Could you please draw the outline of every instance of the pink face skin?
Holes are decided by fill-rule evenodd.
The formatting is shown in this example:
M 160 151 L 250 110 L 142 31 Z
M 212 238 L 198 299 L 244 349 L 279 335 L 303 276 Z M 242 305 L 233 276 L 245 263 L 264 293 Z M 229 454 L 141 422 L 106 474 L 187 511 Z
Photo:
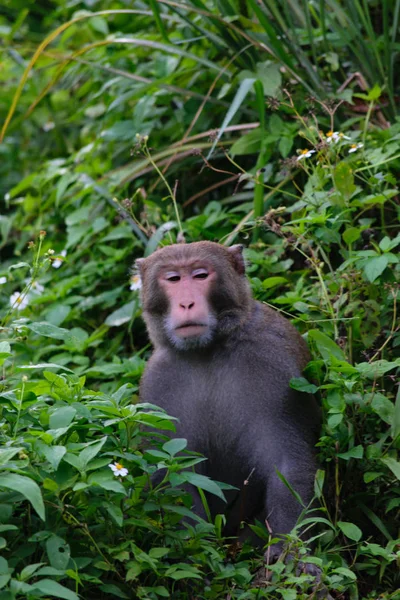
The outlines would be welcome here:
M 180 339 L 183 343 L 198 340 L 202 346 L 202 341 L 209 337 L 210 329 L 215 323 L 215 318 L 210 309 L 208 299 L 212 283 L 216 277 L 215 271 L 208 265 L 195 263 L 191 265 L 186 264 L 182 267 L 178 265 L 168 266 L 161 270 L 158 280 L 169 301 L 170 310 L 167 321 L 167 328 L 171 339 L 176 345 L 181 346 Z

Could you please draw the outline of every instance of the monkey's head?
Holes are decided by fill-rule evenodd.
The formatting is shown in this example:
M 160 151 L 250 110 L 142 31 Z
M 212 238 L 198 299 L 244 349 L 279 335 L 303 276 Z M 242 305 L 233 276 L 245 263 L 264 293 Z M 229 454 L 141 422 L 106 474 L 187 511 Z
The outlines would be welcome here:
M 249 314 L 251 303 L 251 295 L 245 275 L 245 268 L 241 245 L 228 248 L 213 242 L 204 241 L 195 243 L 174 245 L 161 248 L 147 258 L 137 260 L 136 264 L 142 280 L 142 292 L 143 314 L 151 340 L 155 346 L 171 346 L 179 350 L 188 350 L 209 346 L 217 340 L 227 336 L 244 322 Z

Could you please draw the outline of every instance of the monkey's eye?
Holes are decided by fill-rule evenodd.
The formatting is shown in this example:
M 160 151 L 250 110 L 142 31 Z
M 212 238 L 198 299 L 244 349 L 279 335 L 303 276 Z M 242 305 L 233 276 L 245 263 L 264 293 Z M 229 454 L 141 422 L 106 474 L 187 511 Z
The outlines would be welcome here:
M 205 279 L 207 278 L 209 274 L 207 270 L 202 268 L 201 268 L 194 270 L 192 274 L 193 278 L 200 279 Z
M 181 278 L 179 274 L 174 272 L 170 272 L 165 275 L 166 280 L 172 282 L 176 282 L 180 281 Z

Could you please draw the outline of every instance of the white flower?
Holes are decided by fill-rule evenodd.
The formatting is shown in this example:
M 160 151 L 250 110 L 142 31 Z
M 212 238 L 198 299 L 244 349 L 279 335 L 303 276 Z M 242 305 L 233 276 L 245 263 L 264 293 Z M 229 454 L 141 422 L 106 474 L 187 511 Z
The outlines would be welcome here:
M 45 289 L 44 286 L 37 281 L 33 281 L 31 284 L 31 291 L 36 294 L 39 295 L 43 293 Z
M 21 310 L 25 308 L 28 304 L 28 299 L 27 295 L 23 296 L 22 297 L 21 292 L 17 291 L 11 295 L 10 300 L 10 304 L 13 309 Z
M 352 153 L 357 151 L 359 149 L 363 147 L 363 143 L 359 143 L 355 144 L 352 144 L 349 149 L 348 152 L 348 153 Z
M 6 283 L 7 282 L 7 278 L 5 276 L 1 276 L 3 277 L 0 277 L 0 285 L 2 285 Z
M 55 128 L 55 123 L 52 121 L 48 121 L 43 125 L 43 129 L 46 133 L 47 132 Z
M 326 135 L 326 142 L 328 143 L 335 142 L 337 141 L 339 136 L 339 132 L 329 131 L 328 131 Z
M 130 290 L 133 291 L 139 290 L 142 286 L 142 284 L 141 279 L 139 274 L 134 274 L 130 279 Z
M 52 266 L 57 269 L 58 268 L 62 265 L 64 261 L 63 260 L 62 258 L 57 258 L 52 261 Z M 64 258 L 67 254 L 66 250 L 62 250 L 60 254 Z
M 343 140 L 348 140 L 352 139 L 350 137 L 345 135 L 341 132 L 335 131 L 328 131 L 326 135 L 326 141 L 327 143 L 331 143 L 331 142 L 335 143 L 339 142 Z
M 302 158 L 307 158 L 311 157 L 312 154 L 316 152 L 315 150 L 311 150 L 305 149 L 306 150 L 302 150 L 297 158 L 297 161 L 304 159 Z
M 112 470 L 115 476 L 125 477 L 128 473 L 128 469 L 124 468 L 120 463 L 116 462 L 108 465 Z

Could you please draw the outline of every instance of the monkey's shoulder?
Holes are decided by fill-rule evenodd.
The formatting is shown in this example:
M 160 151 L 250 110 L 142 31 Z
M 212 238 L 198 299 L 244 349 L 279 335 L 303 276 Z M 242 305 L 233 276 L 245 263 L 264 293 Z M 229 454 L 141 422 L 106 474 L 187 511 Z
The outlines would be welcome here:
M 253 346 L 255 350 L 268 355 L 276 355 L 279 360 L 284 356 L 294 358 L 302 370 L 310 360 L 310 355 L 307 344 L 300 334 L 291 322 L 276 311 L 268 306 L 259 302 L 255 302 L 255 307 L 251 318 L 243 333 L 248 342 L 248 346 Z

